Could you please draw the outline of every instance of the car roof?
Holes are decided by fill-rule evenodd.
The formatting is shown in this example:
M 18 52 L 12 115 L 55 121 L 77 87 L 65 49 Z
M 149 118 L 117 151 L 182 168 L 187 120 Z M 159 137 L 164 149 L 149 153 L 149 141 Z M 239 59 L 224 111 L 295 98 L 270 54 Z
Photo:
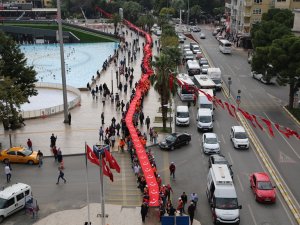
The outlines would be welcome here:
M 233 126 L 232 129 L 236 132 L 245 132 L 245 129 L 241 126 Z
M 26 184 L 22 183 L 18 183 L 14 184 L 5 188 L 4 190 L 0 191 L 0 198 L 6 199 L 10 198 L 13 194 L 21 190 L 23 190 L 29 188 L 30 188 L 30 186 Z
M 22 151 L 26 149 L 25 147 L 17 146 L 18 147 L 14 147 L 7 149 L 6 148 L 6 152 L 15 151 Z
M 217 135 L 214 133 L 204 133 L 206 134 L 202 134 L 204 135 L 208 138 L 217 138 Z
M 257 181 L 270 181 L 270 179 L 267 173 L 262 172 L 258 172 L 253 174 L 255 175 Z
M 177 137 L 181 135 L 189 135 L 189 136 L 191 135 L 185 132 L 181 133 L 177 132 L 171 134 L 173 135 L 171 136 L 177 136 Z

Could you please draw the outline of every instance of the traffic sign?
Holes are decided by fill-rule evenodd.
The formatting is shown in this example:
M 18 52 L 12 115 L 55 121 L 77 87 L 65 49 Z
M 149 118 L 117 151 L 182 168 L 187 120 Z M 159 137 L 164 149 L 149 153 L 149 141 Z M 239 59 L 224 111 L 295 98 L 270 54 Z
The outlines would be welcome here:
M 238 101 L 239 100 L 240 101 L 241 100 L 241 96 L 237 95 L 236 100 Z

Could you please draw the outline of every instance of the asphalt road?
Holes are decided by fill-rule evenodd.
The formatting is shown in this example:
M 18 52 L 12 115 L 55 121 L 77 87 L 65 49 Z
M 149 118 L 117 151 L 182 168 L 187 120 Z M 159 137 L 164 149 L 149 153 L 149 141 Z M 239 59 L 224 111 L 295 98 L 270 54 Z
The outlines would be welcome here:
M 261 116 L 271 121 L 300 132 L 300 126 L 293 121 L 283 109 L 283 106 L 287 104 L 289 91 L 288 87 L 284 87 L 276 85 L 266 85 L 252 78 L 250 75 L 251 68 L 247 61 L 247 52 L 243 50 L 234 48 L 231 55 L 223 55 L 218 49 L 218 42 L 211 34 L 211 29 L 207 27 L 202 30 L 206 33 L 206 40 L 200 40 L 195 34 L 195 36 L 199 42 L 214 66 L 221 68 L 223 75 L 223 79 L 226 83 L 228 88 L 228 76 L 231 76 L 232 80 L 231 91 L 234 99 L 236 98 L 237 90 L 241 89 L 241 107 L 247 111 L 256 115 Z M 298 171 L 300 171 L 300 155 L 299 140 L 293 137 L 288 139 L 279 132 L 273 127 L 275 137 L 271 137 L 267 131 L 263 132 L 256 128 L 253 129 L 272 161 L 276 168 L 279 172 L 297 202 L 299 202 L 300 198 L 299 187 L 300 183 Z M 300 209 L 299 203 L 297 208 Z

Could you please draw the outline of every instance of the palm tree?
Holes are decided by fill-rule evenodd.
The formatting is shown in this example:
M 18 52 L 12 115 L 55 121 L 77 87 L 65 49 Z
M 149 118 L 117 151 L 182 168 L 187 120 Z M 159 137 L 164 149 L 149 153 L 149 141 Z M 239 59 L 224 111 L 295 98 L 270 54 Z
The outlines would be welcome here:
M 163 129 L 166 130 L 167 115 L 168 111 L 166 106 L 171 99 L 171 95 L 173 94 L 174 95 L 176 91 L 176 83 L 177 82 L 173 81 L 173 76 L 172 71 L 176 68 L 176 64 L 170 55 L 168 55 L 161 53 L 159 57 L 156 56 L 153 65 L 155 68 L 155 74 L 149 78 L 155 90 L 159 93 L 161 106 L 163 125 Z

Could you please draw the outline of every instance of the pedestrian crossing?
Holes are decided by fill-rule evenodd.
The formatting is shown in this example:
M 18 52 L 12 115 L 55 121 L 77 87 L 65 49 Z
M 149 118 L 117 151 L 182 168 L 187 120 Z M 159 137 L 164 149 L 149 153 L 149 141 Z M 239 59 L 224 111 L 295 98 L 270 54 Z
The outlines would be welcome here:
M 125 206 L 140 206 L 142 201 L 141 191 L 137 188 L 138 184 L 137 184 L 135 175 L 131 166 L 130 154 L 126 152 L 123 153 L 115 152 L 112 153 L 116 160 L 119 164 L 121 169 L 121 173 L 116 173 L 115 170 L 112 170 L 114 177 L 114 182 L 112 182 L 108 179 L 105 179 L 106 184 L 105 185 L 105 202 L 109 204 L 113 204 Z

